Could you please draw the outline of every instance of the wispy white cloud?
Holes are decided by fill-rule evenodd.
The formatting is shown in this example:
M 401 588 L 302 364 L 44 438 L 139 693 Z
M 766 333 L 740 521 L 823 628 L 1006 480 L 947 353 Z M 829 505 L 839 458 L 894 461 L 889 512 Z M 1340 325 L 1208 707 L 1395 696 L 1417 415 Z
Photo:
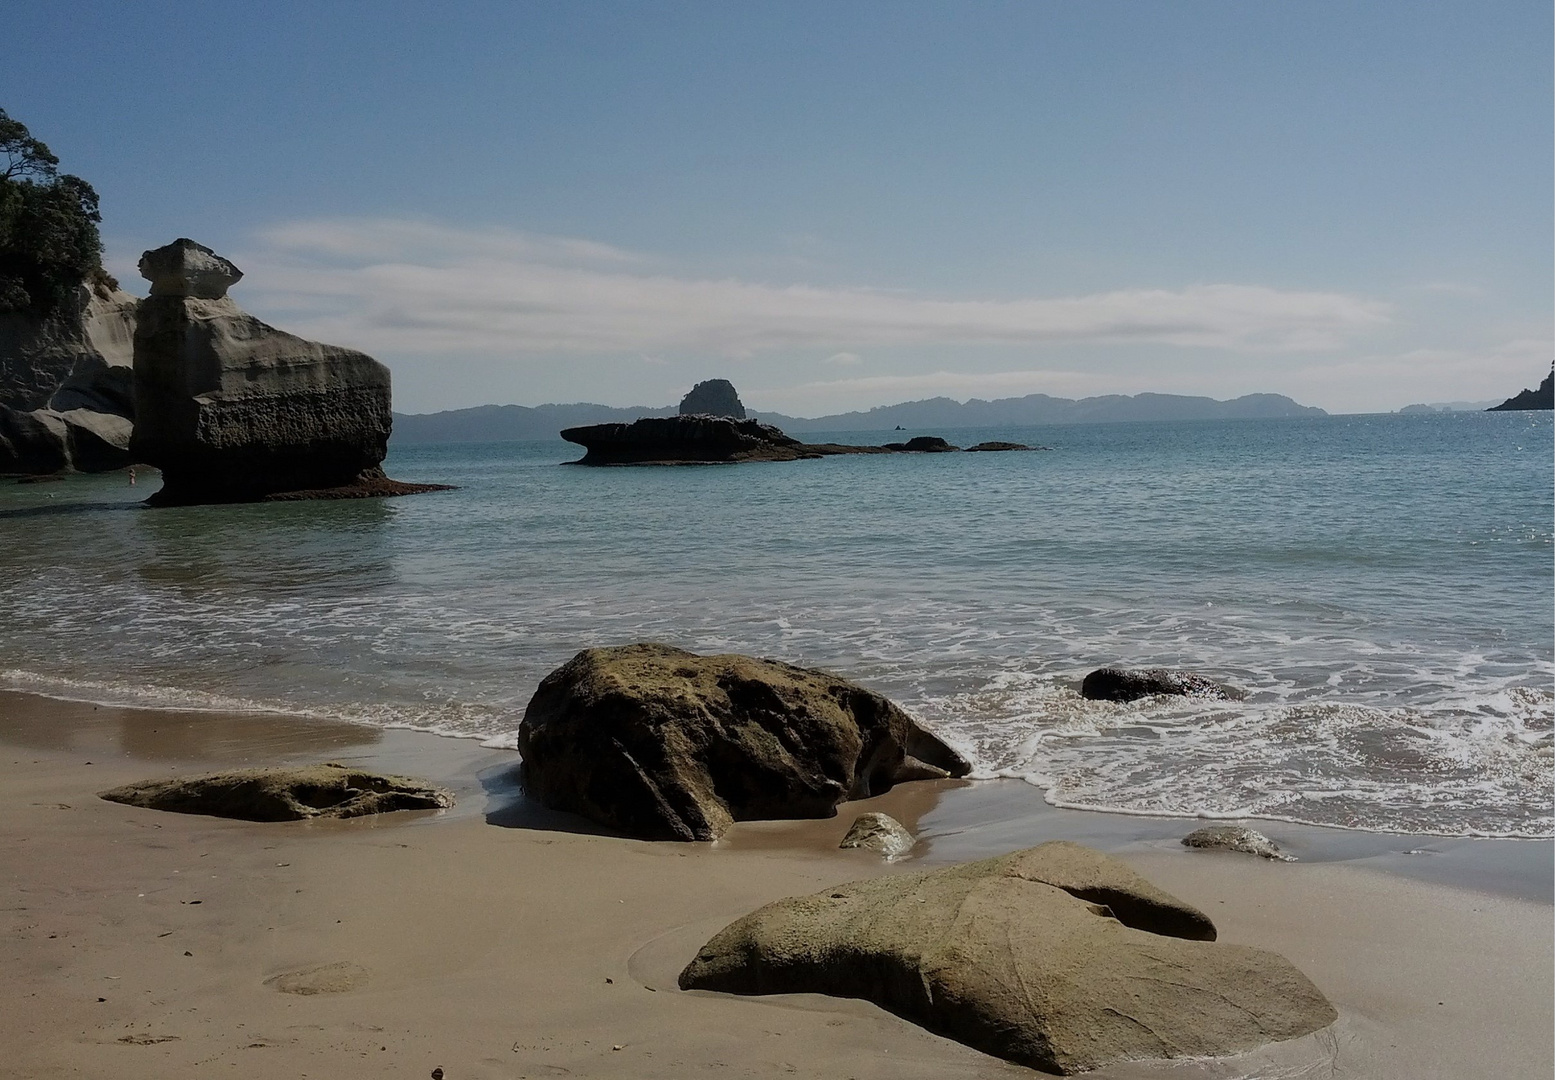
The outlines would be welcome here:
M 291 222 L 262 231 L 253 250 L 234 256 L 249 275 L 243 286 L 248 306 L 286 314 L 289 328 L 316 338 L 386 353 L 510 357 L 567 353 L 605 355 L 676 351 L 734 358 L 794 347 L 836 349 L 838 357 L 869 346 L 1138 343 L 1260 352 L 1308 352 L 1339 347 L 1389 320 L 1388 304 L 1342 293 L 1284 290 L 1249 284 L 1207 284 L 1178 289 L 1132 289 L 1061 298 L 978 299 L 917 296 L 868 288 L 823 288 L 800 284 L 783 286 L 676 273 L 652 257 L 588 241 L 392 220 L 330 220 Z
M 855 366 L 862 363 L 862 359 L 858 354 L 845 351 L 840 351 L 826 358 L 827 363 L 840 366 Z

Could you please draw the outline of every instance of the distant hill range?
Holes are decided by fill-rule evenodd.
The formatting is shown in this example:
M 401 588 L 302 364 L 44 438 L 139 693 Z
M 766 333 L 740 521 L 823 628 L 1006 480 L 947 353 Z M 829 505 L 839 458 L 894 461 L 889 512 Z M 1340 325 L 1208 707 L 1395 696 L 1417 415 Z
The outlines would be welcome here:
M 1555 371 L 1551 375 L 1547 375 L 1536 390 L 1525 390 L 1487 411 L 1514 411 L 1547 410 L 1555 409 Z
M 1146 393 L 1132 396 L 1111 395 L 1074 400 L 1039 394 L 995 400 L 972 399 L 964 403 L 942 397 L 812 418 L 794 417 L 778 413 L 749 411 L 748 415 L 792 433 L 810 432 L 1000 428 L 1036 425 L 1166 420 L 1257 419 L 1327 415 L 1321 408 L 1302 406 L 1285 395 L 1253 394 L 1226 401 L 1202 397 Z M 426 414 L 394 414 L 393 439 L 401 443 L 489 442 L 553 439 L 566 427 L 676 415 L 675 406 L 618 408 L 595 404 L 579 403 L 534 406 L 490 405 Z

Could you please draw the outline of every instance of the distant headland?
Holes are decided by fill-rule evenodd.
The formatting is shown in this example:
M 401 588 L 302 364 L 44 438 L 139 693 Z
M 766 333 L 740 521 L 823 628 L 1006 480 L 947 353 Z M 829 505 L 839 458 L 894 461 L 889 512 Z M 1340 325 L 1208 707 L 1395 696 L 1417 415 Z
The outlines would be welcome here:
M 940 397 L 810 418 L 750 410 L 741 405 L 741 415 L 792 432 L 867 431 L 1000 428 L 1035 425 L 1167 420 L 1257 419 L 1328 415 L 1322 409 L 1303 405 L 1279 394 L 1252 394 L 1225 401 L 1204 397 L 1144 393 L 1069 399 L 1040 394 L 994 400 L 971 399 L 965 402 Z M 534 405 L 489 405 L 425 414 L 394 414 L 394 439 L 402 443 L 491 442 L 558 438 L 563 429 L 590 425 L 631 422 L 644 417 L 667 417 L 679 414 L 677 406 L 634 406 L 621 408 L 588 403 Z

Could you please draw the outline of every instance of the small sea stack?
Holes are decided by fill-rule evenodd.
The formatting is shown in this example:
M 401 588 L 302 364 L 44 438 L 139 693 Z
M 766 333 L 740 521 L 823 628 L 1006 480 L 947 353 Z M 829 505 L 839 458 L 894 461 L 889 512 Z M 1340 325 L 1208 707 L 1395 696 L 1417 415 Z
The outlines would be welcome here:
M 278 497 L 347 498 L 405 494 L 438 489 L 443 485 L 402 484 L 388 479 L 381 470 L 392 423 L 389 369 L 373 358 L 355 350 L 315 342 L 275 329 L 242 310 L 226 292 L 244 276 L 234 264 L 190 239 L 143 253 L 138 269 L 151 283 L 150 295 L 138 305 L 133 349 L 135 425 L 129 448 L 132 459 L 161 468 L 164 486 L 147 501 L 160 506 L 257 501 Z
M 743 420 L 747 418 L 747 414 L 735 388 L 727 379 L 710 379 L 697 384 L 683 397 L 678 410 L 680 416 L 700 415 L 722 417 Z

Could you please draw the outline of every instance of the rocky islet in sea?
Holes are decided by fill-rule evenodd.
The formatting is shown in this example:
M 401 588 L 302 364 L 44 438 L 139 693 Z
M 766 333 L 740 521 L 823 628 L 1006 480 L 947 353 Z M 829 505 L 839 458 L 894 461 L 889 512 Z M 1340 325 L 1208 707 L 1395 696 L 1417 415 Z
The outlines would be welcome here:
M 629 423 L 608 423 L 567 428 L 561 432 L 563 438 L 584 447 L 587 452 L 579 464 L 593 466 L 723 464 L 793 461 L 847 455 L 954 452 L 961 449 L 936 436 L 918 436 L 905 441 L 874 445 L 801 442 L 772 425 L 755 420 L 700 414 L 646 418 Z M 984 443 L 973 450 L 1027 450 L 1033 448 L 1011 443 Z

